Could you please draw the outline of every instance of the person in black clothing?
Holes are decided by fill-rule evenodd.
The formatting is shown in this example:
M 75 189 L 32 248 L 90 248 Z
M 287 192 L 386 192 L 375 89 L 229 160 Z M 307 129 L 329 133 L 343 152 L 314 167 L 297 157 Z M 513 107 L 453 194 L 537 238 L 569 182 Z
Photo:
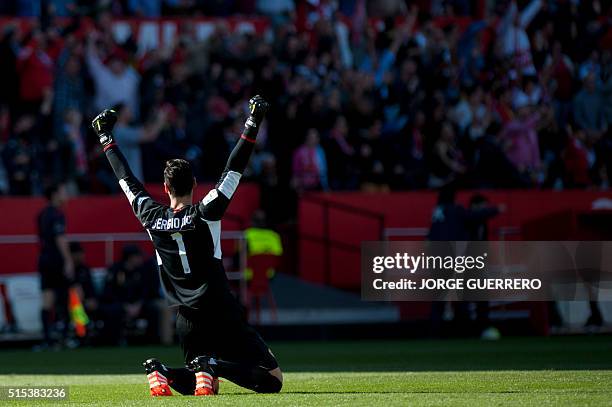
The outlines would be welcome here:
M 218 391 L 218 377 L 221 376 L 241 386 L 259 392 L 279 392 L 282 386 L 282 373 L 275 358 L 261 337 L 247 322 L 242 308 L 231 292 L 223 267 L 220 240 L 221 220 L 233 196 L 250 157 L 260 125 L 270 105 L 260 95 L 249 100 L 250 113 L 239 141 L 231 153 L 218 184 L 200 201 L 193 205 L 193 189 L 196 184 L 190 164 L 186 160 L 176 159 L 167 161 L 164 173 L 164 188 L 170 199 L 170 206 L 155 202 L 132 173 L 123 155 L 113 141 L 112 129 L 116 121 L 116 113 L 107 109 L 96 117 L 92 124 L 112 168 L 137 217 L 147 231 L 154 245 L 163 289 L 170 303 L 178 308 L 176 327 L 187 368 L 170 369 L 155 359 L 148 359 L 144 364 L 153 396 L 171 395 L 170 387 L 183 394 L 212 395 Z
M 103 338 L 112 343 L 123 343 L 124 328 L 137 326 L 137 320 L 147 320 L 146 336 L 150 338 L 155 338 L 159 336 L 158 327 L 158 312 L 157 305 L 154 300 L 156 296 L 156 280 L 149 271 L 151 264 L 146 262 L 143 254 L 137 246 L 128 245 L 124 247 L 121 260 L 111 266 L 107 274 L 102 299 L 101 309 L 104 322 Z
M 491 205 L 485 196 L 477 193 L 470 198 L 469 209 L 471 213 L 476 215 L 469 218 L 467 222 L 468 240 L 473 241 L 487 241 L 489 236 L 488 225 L 488 220 L 497 215 L 505 210 L 505 206 L 495 206 Z
M 432 222 L 430 230 L 428 234 L 428 240 L 435 241 L 459 241 L 478 240 L 473 238 L 475 233 L 483 233 L 477 231 L 482 224 L 486 225 L 486 221 L 490 218 L 497 215 L 500 211 L 500 207 L 489 205 L 471 205 L 469 209 L 455 202 L 456 189 L 454 185 L 450 184 L 440 190 L 437 204 L 432 215 Z
M 456 190 L 454 184 L 448 184 L 440 190 L 437 204 L 433 211 L 432 222 L 427 240 L 445 242 L 449 245 L 440 245 L 435 247 L 440 252 L 435 254 L 444 256 L 448 255 L 452 256 L 462 254 L 456 252 L 457 247 L 452 243 L 469 241 L 483 233 L 482 226 L 484 224 L 486 234 L 486 221 L 499 213 L 499 208 L 491 205 L 472 205 L 467 209 L 455 201 Z M 431 328 L 434 335 L 440 335 L 442 317 L 444 312 L 445 301 L 437 301 L 432 303 L 431 320 Z M 459 301 L 453 302 L 455 324 L 463 330 L 466 326 L 465 321 L 469 320 L 468 303 Z
M 19 105 L 19 74 L 16 67 L 19 51 L 19 31 L 16 26 L 9 24 L 5 24 L 2 29 L 2 33 L 0 33 L 0 60 L 3 62 L 0 65 L 0 88 L 3 90 L 0 93 L 0 104 L 6 104 L 10 110 L 13 118 Z M 5 6 L 5 2 L 2 2 L 1 8 Z
M 470 198 L 469 210 L 473 213 L 477 213 L 481 211 L 487 211 L 481 216 L 475 216 L 469 219 L 467 223 L 469 241 L 474 242 L 487 242 L 489 237 L 488 224 L 489 219 L 505 211 L 505 206 L 501 205 L 493 207 L 485 196 L 477 193 Z M 489 317 L 489 301 L 475 301 L 476 315 L 476 328 L 481 336 L 481 338 L 487 339 L 487 338 L 499 336 L 499 332 L 491 325 Z M 482 247 L 487 243 L 476 243 L 475 246 L 480 248 L 482 252 Z M 468 252 L 471 250 L 468 245 Z
M 68 324 L 68 312 L 67 307 L 68 289 L 74 277 L 74 267 L 65 233 L 66 222 L 61 208 L 67 199 L 67 194 L 63 185 L 54 184 L 45 189 L 45 194 L 48 200 L 48 204 L 40 213 L 37 220 L 40 249 L 40 253 L 38 262 L 43 300 L 41 314 L 44 338 L 43 346 L 51 345 L 51 329 L 54 321 L 60 322 L 62 326 L 61 332 L 64 340 L 66 336 Z

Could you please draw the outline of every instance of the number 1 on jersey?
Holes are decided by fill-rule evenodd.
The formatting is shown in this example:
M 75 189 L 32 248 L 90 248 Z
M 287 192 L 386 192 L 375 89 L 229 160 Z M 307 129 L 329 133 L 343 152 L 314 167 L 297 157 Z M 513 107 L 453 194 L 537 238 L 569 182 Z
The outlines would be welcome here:
M 189 275 L 191 272 L 189 264 L 185 246 L 182 235 L 179 231 L 175 233 L 171 234 L 172 239 L 177 242 L 178 250 L 182 265 L 184 273 Z

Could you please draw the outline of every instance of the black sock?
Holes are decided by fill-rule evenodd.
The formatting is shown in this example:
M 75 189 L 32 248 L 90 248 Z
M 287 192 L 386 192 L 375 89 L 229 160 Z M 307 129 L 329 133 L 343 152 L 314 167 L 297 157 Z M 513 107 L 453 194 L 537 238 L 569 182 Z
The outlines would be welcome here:
M 184 395 L 193 395 L 195 391 L 196 381 L 194 373 L 186 368 L 172 368 L 166 367 L 166 369 L 163 373 L 168 380 L 168 384 L 174 389 L 180 393 Z
M 51 338 L 50 339 L 51 320 L 51 311 L 43 309 L 41 311 L 41 319 L 43 328 L 44 342 L 49 345 Z
M 229 380 L 242 387 L 261 393 L 276 393 L 280 391 L 282 387 L 282 382 L 277 378 L 269 373 L 269 370 L 263 367 L 242 364 L 215 359 L 215 363 L 211 363 L 211 367 L 216 374 Z
M 602 316 L 597 301 L 590 301 L 589 304 L 591 315 L 592 317 L 598 321 L 602 320 Z

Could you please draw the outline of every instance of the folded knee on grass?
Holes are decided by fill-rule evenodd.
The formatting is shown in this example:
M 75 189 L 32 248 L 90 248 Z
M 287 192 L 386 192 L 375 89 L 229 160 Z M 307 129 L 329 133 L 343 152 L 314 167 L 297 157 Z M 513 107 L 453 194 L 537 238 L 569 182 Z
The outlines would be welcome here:
M 283 385 L 282 380 L 275 376 L 269 373 L 268 377 L 261 381 L 255 389 L 257 393 L 277 393 L 281 391 Z

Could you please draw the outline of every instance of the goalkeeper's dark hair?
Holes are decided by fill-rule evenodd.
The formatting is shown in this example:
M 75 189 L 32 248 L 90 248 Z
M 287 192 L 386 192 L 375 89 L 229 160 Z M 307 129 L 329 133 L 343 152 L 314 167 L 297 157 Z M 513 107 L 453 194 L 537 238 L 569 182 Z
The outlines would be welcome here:
M 189 195 L 193 188 L 194 177 L 192 168 L 190 163 L 183 159 L 172 159 L 167 161 L 164 171 L 164 181 L 172 195 L 178 197 Z
M 120 115 L 122 110 L 126 107 L 126 104 L 122 102 L 120 102 L 116 104 L 110 108 L 115 111 L 118 114 L 116 115 Z

